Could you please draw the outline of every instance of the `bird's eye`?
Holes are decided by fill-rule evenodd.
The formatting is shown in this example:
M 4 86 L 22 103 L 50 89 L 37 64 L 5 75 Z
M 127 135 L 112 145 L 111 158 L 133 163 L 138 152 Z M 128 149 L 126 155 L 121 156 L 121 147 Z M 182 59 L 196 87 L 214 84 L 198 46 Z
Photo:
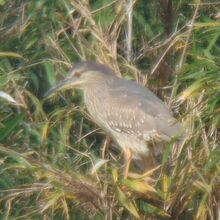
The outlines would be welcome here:
M 76 77 L 80 77 L 81 75 L 81 73 L 79 72 L 75 72 L 74 75 Z

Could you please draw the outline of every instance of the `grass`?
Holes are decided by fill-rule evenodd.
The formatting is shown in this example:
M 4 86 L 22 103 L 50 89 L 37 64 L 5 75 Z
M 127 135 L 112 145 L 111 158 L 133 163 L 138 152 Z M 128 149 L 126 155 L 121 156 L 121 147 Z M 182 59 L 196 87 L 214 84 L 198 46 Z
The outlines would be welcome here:
M 220 152 L 219 148 L 220 102 L 220 73 L 219 59 L 220 39 L 219 32 L 220 26 L 218 16 L 220 4 L 215 0 L 204 3 L 196 0 L 193 4 L 186 0 L 180 1 L 133 1 L 133 11 L 128 26 L 125 6 L 129 6 L 129 1 L 81 1 L 73 0 L 51 1 L 47 0 L 31 1 L 2 1 L 0 4 L 1 19 L 0 24 L 0 149 L 0 219 L 155 219 L 178 219 L 182 220 L 219 219 L 220 207 Z M 91 122 L 81 99 L 82 94 L 77 91 L 68 91 L 49 100 L 43 100 L 43 94 L 59 80 L 66 76 L 69 67 L 81 59 L 92 60 L 106 64 L 115 70 L 117 74 L 145 85 L 167 102 L 174 113 L 183 124 L 187 132 L 183 145 L 178 147 L 174 142 L 168 144 L 164 150 L 161 166 L 142 175 L 124 179 L 121 172 L 122 162 L 120 152 L 115 152 L 104 133 Z

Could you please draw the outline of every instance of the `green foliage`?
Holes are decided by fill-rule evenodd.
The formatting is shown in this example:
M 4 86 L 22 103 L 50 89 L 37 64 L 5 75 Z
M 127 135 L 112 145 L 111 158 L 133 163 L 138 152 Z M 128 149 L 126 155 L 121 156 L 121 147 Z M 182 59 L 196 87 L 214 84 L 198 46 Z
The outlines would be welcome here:
M 218 219 L 220 206 L 220 152 L 219 148 L 220 108 L 220 67 L 219 63 L 220 41 L 220 25 L 219 18 L 220 4 L 216 1 L 210 1 L 204 4 L 199 1 L 178 0 L 156 1 L 134 0 L 133 9 L 132 55 L 131 61 L 127 61 L 127 36 L 128 30 L 126 10 L 129 1 L 113 1 L 107 0 L 93 1 L 63 0 L 59 1 L 43 0 L 32 1 L 16 0 L 0 0 L 1 25 L 0 30 L 0 206 L 0 219 L 89 219 L 178 219 Z M 168 144 L 164 152 L 161 166 L 147 172 L 142 175 L 134 174 L 127 179 L 122 178 L 120 154 L 111 148 L 106 152 L 105 136 L 90 120 L 85 110 L 81 97 L 81 93 L 77 91 L 59 94 L 49 100 L 43 99 L 43 94 L 59 80 L 65 77 L 70 66 L 82 59 L 94 60 L 111 66 L 117 73 L 145 84 L 162 98 L 168 102 L 176 115 L 183 124 L 187 134 L 178 146 L 175 140 Z

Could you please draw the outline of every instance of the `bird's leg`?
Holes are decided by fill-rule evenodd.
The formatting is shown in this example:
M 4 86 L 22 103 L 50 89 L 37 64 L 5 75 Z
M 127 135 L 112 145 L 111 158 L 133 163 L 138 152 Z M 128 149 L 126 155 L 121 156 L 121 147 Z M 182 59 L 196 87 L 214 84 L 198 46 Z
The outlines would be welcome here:
M 125 152 L 125 163 L 124 176 L 125 180 L 128 176 L 129 170 L 131 162 L 133 155 L 131 150 L 130 149 L 126 149 Z

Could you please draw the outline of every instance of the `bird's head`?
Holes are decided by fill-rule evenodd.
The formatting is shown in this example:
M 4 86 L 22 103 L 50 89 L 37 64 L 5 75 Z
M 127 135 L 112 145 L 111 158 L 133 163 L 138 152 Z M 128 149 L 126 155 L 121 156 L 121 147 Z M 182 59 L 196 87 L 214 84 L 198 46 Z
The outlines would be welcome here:
M 103 83 L 107 78 L 108 80 L 108 76 L 113 76 L 115 75 L 113 71 L 109 68 L 107 66 L 90 61 L 83 61 L 78 63 L 70 69 L 68 76 L 64 79 L 59 82 L 53 87 L 48 91 L 46 93 L 44 96 L 47 97 L 51 95 L 53 93 L 62 90 L 72 88 L 84 89 L 94 84 L 99 83 Z

